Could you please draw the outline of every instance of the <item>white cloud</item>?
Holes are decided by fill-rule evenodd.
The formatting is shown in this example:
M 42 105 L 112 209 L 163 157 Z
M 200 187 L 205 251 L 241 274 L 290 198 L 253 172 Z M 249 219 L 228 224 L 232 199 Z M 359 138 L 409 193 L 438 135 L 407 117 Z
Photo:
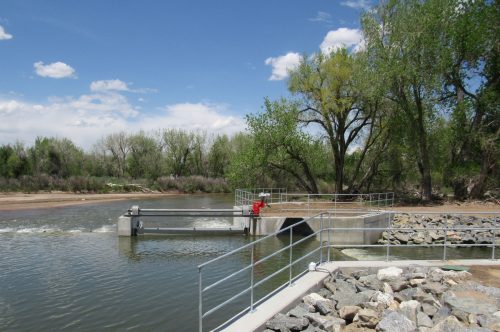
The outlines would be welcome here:
M 222 132 L 230 135 L 238 132 L 244 130 L 245 124 L 243 118 L 227 114 L 227 108 L 224 104 L 201 103 L 179 103 L 177 104 L 168 105 L 162 109 L 163 113 L 150 117 L 146 117 L 137 123 L 144 129 L 165 128 L 180 128 L 188 130 L 206 130 L 210 132 Z
M 126 83 L 118 79 L 113 79 L 115 80 L 105 80 L 93 81 L 90 86 L 91 91 L 129 91 L 129 89 Z
M 371 6 L 371 1 L 369 0 L 347 0 L 341 2 L 341 5 L 356 9 L 364 9 L 366 10 L 370 8 Z
M 59 79 L 62 78 L 75 77 L 75 70 L 70 66 L 62 62 L 57 62 L 45 65 L 42 61 L 34 63 L 34 67 L 37 74 L 42 77 L 47 77 Z
M 108 91 L 104 93 L 95 93 L 82 95 L 76 98 L 68 97 L 63 98 L 55 97 L 49 98 L 48 102 L 41 104 L 31 103 L 14 99 L 0 100 L 0 144 L 12 143 L 19 140 L 31 145 L 37 136 L 60 137 L 67 137 L 74 141 L 77 145 L 88 148 L 102 137 L 108 134 L 124 130 L 133 133 L 142 130 L 148 131 L 165 128 L 180 128 L 188 130 L 195 130 L 202 129 L 211 132 L 220 132 L 228 134 L 232 134 L 245 129 L 244 120 L 240 117 L 228 114 L 227 107 L 220 104 L 198 103 L 184 103 L 168 105 L 161 109 L 159 113 L 142 112 L 139 107 L 132 105 L 125 96 L 113 91 Z
M 320 46 L 321 51 L 325 54 L 328 54 L 338 49 L 343 47 L 348 48 L 354 47 L 355 52 L 363 49 L 363 39 L 361 31 L 359 29 L 339 28 L 340 29 L 330 31 L 328 32 Z
M 288 72 L 298 67 L 301 57 L 298 53 L 290 52 L 285 55 L 276 57 L 270 57 L 265 60 L 265 64 L 272 66 L 272 74 L 269 78 L 269 80 L 282 80 L 288 77 Z
M 8 40 L 13 38 L 13 36 L 5 31 L 5 30 L 1 25 L 0 27 L 0 40 Z
M 329 13 L 321 11 L 318 11 L 316 17 L 312 18 L 309 18 L 309 21 L 314 22 L 318 22 L 331 23 L 331 16 Z

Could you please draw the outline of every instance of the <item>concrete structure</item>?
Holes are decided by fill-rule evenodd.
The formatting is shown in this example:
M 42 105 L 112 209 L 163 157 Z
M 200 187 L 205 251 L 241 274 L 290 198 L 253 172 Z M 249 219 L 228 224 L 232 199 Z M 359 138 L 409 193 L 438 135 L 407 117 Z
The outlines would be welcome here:
M 306 235 L 317 232 L 321 229 L 332 228 L 330 232 L 322 232 L 322 241 L 329 241 L 337 245 L 373 244 L 379 239 L 384 228 L 389 226 L 393 217 L 392 213 L 384 211 L 370 211 L 364 210 L 344 212 L 335 210 L 317 217 L 307 217 L 306 212 L 302 216 L 296 212 L 292 214 L 283 211 L 281 216 L 270 216 L 250 217 L 249 206 L 235 206 L 231 209 L 187 209 L 183 210 L 161 209 L 153 210 L 141 209 L 137 206 L 133 206 L 126 215 L 120 216 L 117 225 L 118 236 L 133 236 L 146 233 L 153 234 L 240 234 L 248 232 L 252 235 L 263 236 L 278 232 L 282 229 L 308 218 L 304 224 L 294 227 L 294 231 Z M 231 227 L 206 229 L 200 228 L 174 228 L 152 227 L 143 226 L 142 219 L 149 217 L 148 211 L 158 212 L 160 216 L 197 216 L 192 213 L 205 216 L 217 216 L 222 215 L 233 218 L 233 223 Z M 345 228 L 353 229 L 360 228 L 360 230 L 346 230 Z M 321 235 L 317 234 L 318 240 Z M 334 228 L 343 228 L 338 230 Z
M 227 332 L 256 331 L 265 329 L 266 322 L 278 313 L 287 311 L 293 307 L 308 293 L 316 290 L 322 287 L 322 281 L 330 274 L 320 271 L 309 272 L 294 283 L 291 287 L 287 287 L 282 290 L 255 308 L 255 310 L 246 314 L 221 331 Z M 346 261 L 330 262 L 320 265 L 321 268 L 332 272 L 339 268 L 351 267 L 354 268 L 371 268 L 369 267 L 381 268 L 393 266 L 403 267 L 412 266 L 434 266 L 457 265 L 471 266 L 474 265 L 500 265 L 499 261 L 486 260 L 482 259 L 475 259 L 471 260 L 431 261 L 416 260 L 394 261 Z
M 339 245 L 372 244 L 377 242 L 383 232 L 382 228 L 388 228 L 395 214 L 384 211 L 376 211 L 364 212 L 360 211 L 359 214 L 342 215 L 340 212 L 337 216 L 333 211 L 329 216 L 310 218 L 301 229 L 305 234 L 319 231 L 322 228 L 341 228 L 343 229 L 338 231 L 332 230 L 330 233 L 330 242 Z M 251 235 L 263 236 L 274 233 L 290 225 L 308 218 L 309 217 L 289 217 L 284 216 L 262 216 L 251 221 L 249 227 L 249 231 Z M 322 236 L 323 241 L 328 241 L 328 233 L 324 233 Z M 363 230 L 344 230 L 343 228 L 366 228 Z
M 137 232 L 140 227 L 140 221 L 138 216 L 139 214 L 139 206 L 133 206 L 129 214 L 125 215 L 119 217 L 117 225 L 117 230 L 118 236 L 133 236 L 137 235 Z

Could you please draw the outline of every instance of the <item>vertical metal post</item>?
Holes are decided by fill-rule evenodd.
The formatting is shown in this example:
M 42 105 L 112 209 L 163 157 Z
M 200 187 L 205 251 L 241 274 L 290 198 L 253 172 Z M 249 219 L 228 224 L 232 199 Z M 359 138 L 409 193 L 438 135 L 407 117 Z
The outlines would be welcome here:
M 389 236 L 387 240 L 386 257 L 386 261 L 389 261 L 390 253 L 390 245 Z M 392 223 L 390 217 L 390 211 L 388 214 L 388 231 L 391 230 L 392 230 Z
M 385 196 L 384 206 L 387 207 L 388 205 L 388 194 L 386 191 Z
M 328 240 L 327 257 L 327 262 L 330 262 L 330 258 L 331 244 L 331 232 L 330 234 L 331 228 L 331 215 L 332 214 L 328 213 Z
M 322 239 L 323 229 L 323 214 L 321 214 L 320 221 L 320 265 L 323 261 L 323 243 Z
M 309 213 L 307 214 L 309 218 L 310 214 L 310 195 L 308 192 L 307 198 L 308 212 Z
M 495 255 L 496 239 L 496 219 L 495 217 L 495 221 L 493 225 L 494 227 L 493 231 L 492 246 L 492 260 L 495 260 Z
M 392 207 L 394 206 L 394 202 L 395 196 L 394 198 L 395 195 L 393 191 L 392 196 L 391 208 Z
M 202 292 L 203 294 L 202 285 L 202 268 L 200 267 L 198 268 L 199 280 L 199 332 L 202 332 L 203 330 L 203 314 L 202 303 L 203 299 Z
M 337 213 L 337 193 L 334 194 L 335 205 L 335 209 L 334 210 L 336 211 L 334 212 L 336 217 Z
M 254 249 L 255 245 L 253 244 L 252 243 L 251 250 L 251 278 L 250 283 L 251 281 L 250 299 L 251 303 L 250 304 L 250 312 L 253 312 L 254 310 L 253 306 L 254 304 Z
M 289 286 L 291 286 L 292 274 L 292 244 L 293 240 L 292 235 L 292 228 L 294 227 L 290 227 L 290 237 L 289 254 Z
M 447 256 L 447 237 L 448 219 L 448 214 L 446 214 L 445 222 L 444 237 L 443 254 L 443 260 L 446 260 Z

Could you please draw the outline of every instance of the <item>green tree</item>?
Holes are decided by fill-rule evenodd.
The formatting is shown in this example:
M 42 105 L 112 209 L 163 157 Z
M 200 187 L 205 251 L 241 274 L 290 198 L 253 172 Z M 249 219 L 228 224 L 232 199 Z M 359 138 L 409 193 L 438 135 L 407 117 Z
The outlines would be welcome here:
M 406 132 L 416 155 L 423 200 L 430 200 L 432 192 L 431 163 L 429 152 L 429 125 L 437 109 L 438 97 L 442 84 L 440 77 L 440 62 L 435 60 L 441 56 L 440 51 L 442 14 L 435 10 L 433 1 L 406 0 L 404 1 L 388 1 L 377 7 L 375 11 L 367 12 L 363 18 L 363 28 L 368 56 L 381 79 L 381 84 L 387 88 L 386 97 L 395 103 L 405 116 Z
M 113 162 L 113 175 L 120 177 L 124 177 L 126 174 L 126 164 L 128 155 L 130 151 L 130 144 L 128 135 L 124 132 L 117 133 L 111 134 L 100 140 L 97 144 L 100 150 L 106 155 L 110 155 Z
M 279 101 L 272 101 L 265 99 L 265 112 L 257 115 L 247 115 L 247 121 L 248 127 L 253 136 L 252 152 L 251 158 L 255 158 L 253 164 L 257 163 L 265 168 L 284 172 L 292 177 L 300 188 L 311 193 L 318 193 L 318 186 L 316 180 L 319 172 L 319 168 L 325 156 L 321 141 L 314 138 L 300 129 L 298 120 L 299 110 L 296 104 L 288 102 L 283 99 Z
M 162 135 L 164 147 L 165 148 L 166 160 L 169 170 L 176 176 L 182 176 L 189 175 L 189 167 L 188 169 L 190 154 L 191 154 L 195 143 L 194 134 L 180 129 L 165 129 Z
M 163 174 L 163 163 L 162 148 L 159 142 L 153 137 L 147 135 L 142 131 L 129 137 L 130 151 L 127 158 L 127 170 L 129 175 L 135 178 L 148 178 L 154 180 Z
M 498 3 L 489 1 L 433 1 L 433 5 L 448 19 L 442 21 L 443 25 L 440 30 L 442 35 L 441 55 L 443 87 L 442 96 L 445 106 L 452 110 L 450 125 L 451 132 L 450 147 L 451 156 L 445 177 L 453 184 L 456 198 L 464 198 L 468 195 L 473 198 L 480 198 L 484 193 L 488 176 L 495 170 L 499 152 L 499 90 L 499 68 L 500 30 L 498 24 L 492 24 L 500 19 Z
M 0 147 L 0 176 L 3 177 L 10 177 L 10 171 L 7 163 L 9 159 L 14 153 L 14 149 L 9 145 L 3 145 L 1 146 Z
M 9 177 L 17 178 L 23 175 L 30 175 L 32 171 L 32 166 L 25 148 L 22 143 L 16 142 L 12 149 L 12 153 L 7 160 L 7 173 Z
M 217 135 L 212 145 L 208 154 L 208 173 L 211 177 L 220 178 L 224 177 L 231 159 L 231 148 L 229 139 L 227 135 Z
M 377 103 L 367 102 L 369 98 L 364 99 L 360 81 L 361 77 L 360 72 L 364 65 L 364 61 L 358 61 L 358 57 L 348 53 L 346 49 L 340 49 L 328 55 L 317 54 L 310 58 L 303 57 L 298 68 L 290 73 L 290 78 L 288 83 L 289 89 L 294 95 L 300 97 L 301 110 L 300 115 L 300 120 L 307 125 L 316 124 L 324 131 L 333 153 L 335 174 L 336 191 L 341 193 L 344 189 L 345 180 L 345 167 L 346 155 L 350 147 L 360 139 L 364 129 L 369 128 L 378 107 Z

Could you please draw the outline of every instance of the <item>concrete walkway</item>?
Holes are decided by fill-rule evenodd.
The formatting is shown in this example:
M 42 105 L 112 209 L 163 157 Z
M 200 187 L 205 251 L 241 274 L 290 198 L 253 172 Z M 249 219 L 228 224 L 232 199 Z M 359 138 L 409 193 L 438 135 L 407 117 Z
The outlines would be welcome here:
M 288 287 L 279 292 L 257 307 L 254 312 L 248 313 L 227 327 L 222 331 L 231 332 L 255 331 L 264 328 L 266 322 L 278 313 L 287 311 L 297 304 L 300 299 L 308 293 L 322 287 L 322 281 L 330 275 L 326 272 L 317 271 L 313 272 L 309 272 L 298 280 L 290 287 Z M 392 266 L 404 267 L 413 266 L 435 266 L 454 265 L 471 266 L 475 265 L 492 266 L 500 266 L 500 260 L 475 259 L 473 260 L 450 260 L 446 261 L 438 260 L 420 260 L 388 261 L 339 261 L 324 263 L 319 267 L 332 272 L 339 268 L 353 267 L 356 268 L 371 268 L 369 267 L 382 268 Z

